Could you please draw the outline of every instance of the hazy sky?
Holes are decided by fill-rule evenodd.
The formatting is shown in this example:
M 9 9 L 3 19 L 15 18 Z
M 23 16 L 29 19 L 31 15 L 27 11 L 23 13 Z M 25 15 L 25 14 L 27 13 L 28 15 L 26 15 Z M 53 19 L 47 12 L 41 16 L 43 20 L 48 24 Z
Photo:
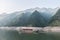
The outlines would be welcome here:
M 19 11 L 26 9 L 38 7 L 42 8 L 41 7 L 53 8 L 60 7 L 60 0 L 0 0 L 0 13 L 8 12 L 8 13 L 16 11 L 17 11 L 21 10 Z

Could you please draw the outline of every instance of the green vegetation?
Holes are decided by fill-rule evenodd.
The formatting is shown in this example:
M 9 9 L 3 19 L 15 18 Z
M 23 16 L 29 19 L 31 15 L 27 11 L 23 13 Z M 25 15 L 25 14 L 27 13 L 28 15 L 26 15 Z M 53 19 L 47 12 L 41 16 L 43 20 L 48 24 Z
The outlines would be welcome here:
M 51 26 L 60 26 L 60 8 L 56 13 L 51 19 L 48 25 Z
M 47 23 L 47 22 L 41 14 L 36 10 L 35 10 L 30 17 L 28 21 L 28 26 L 29 24 L 32 25 L 34 27 L 45 27 Z

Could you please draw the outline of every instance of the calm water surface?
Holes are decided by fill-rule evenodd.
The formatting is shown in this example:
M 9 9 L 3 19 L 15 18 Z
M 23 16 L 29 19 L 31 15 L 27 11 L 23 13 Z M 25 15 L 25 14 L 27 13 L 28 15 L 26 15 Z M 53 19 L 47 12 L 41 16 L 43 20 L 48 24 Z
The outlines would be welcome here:
M 0 40 L 60 40 L 60 35 L 59 34 L 55 34 L 45 33 L 33 34 L 20 34 L 16 31 L 12 31 L 0 30 Z

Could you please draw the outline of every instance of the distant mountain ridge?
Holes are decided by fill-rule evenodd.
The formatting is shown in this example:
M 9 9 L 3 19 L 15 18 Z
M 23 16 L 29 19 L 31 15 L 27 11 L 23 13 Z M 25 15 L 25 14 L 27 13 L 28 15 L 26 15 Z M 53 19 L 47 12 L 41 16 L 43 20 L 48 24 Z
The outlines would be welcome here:
M 10 14 L 4 14 L 6 15 L 1 14 L 0 17 L 1 17 L 0 20 L 0 26 L 10 26 L 8 27 L 13 26 L 36 26 L 40 27 L 38 26 L 43 27 L 47 26 L 48 23 L 53 15 L 56 13 L 57 9 L 56 7 L 56 9 L 46 8 L 40 8 L 36 7 L 38 8 L 33 8 L 22 11 L 15 12 Z M 34 23 L 35 20 L 36 23 Z M 35 16 L 34 17 L 34 15 L 35 15 Z M 33 17 L 33 18 L 32 19 L 32 17 Z

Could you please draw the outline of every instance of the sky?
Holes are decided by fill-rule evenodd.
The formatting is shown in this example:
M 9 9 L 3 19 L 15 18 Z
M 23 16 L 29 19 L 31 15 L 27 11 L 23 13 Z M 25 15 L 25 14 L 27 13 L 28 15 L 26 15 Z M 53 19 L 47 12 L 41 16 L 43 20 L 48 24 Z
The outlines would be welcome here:
M 9 13 L 17 11 L 25 10 L 26 9 L 38 7 L 41 8 L 45 7 L 48 8 L 53 8 L 60 7 L 60 0 L 0 0 L 0 14 L 3 13 Z

